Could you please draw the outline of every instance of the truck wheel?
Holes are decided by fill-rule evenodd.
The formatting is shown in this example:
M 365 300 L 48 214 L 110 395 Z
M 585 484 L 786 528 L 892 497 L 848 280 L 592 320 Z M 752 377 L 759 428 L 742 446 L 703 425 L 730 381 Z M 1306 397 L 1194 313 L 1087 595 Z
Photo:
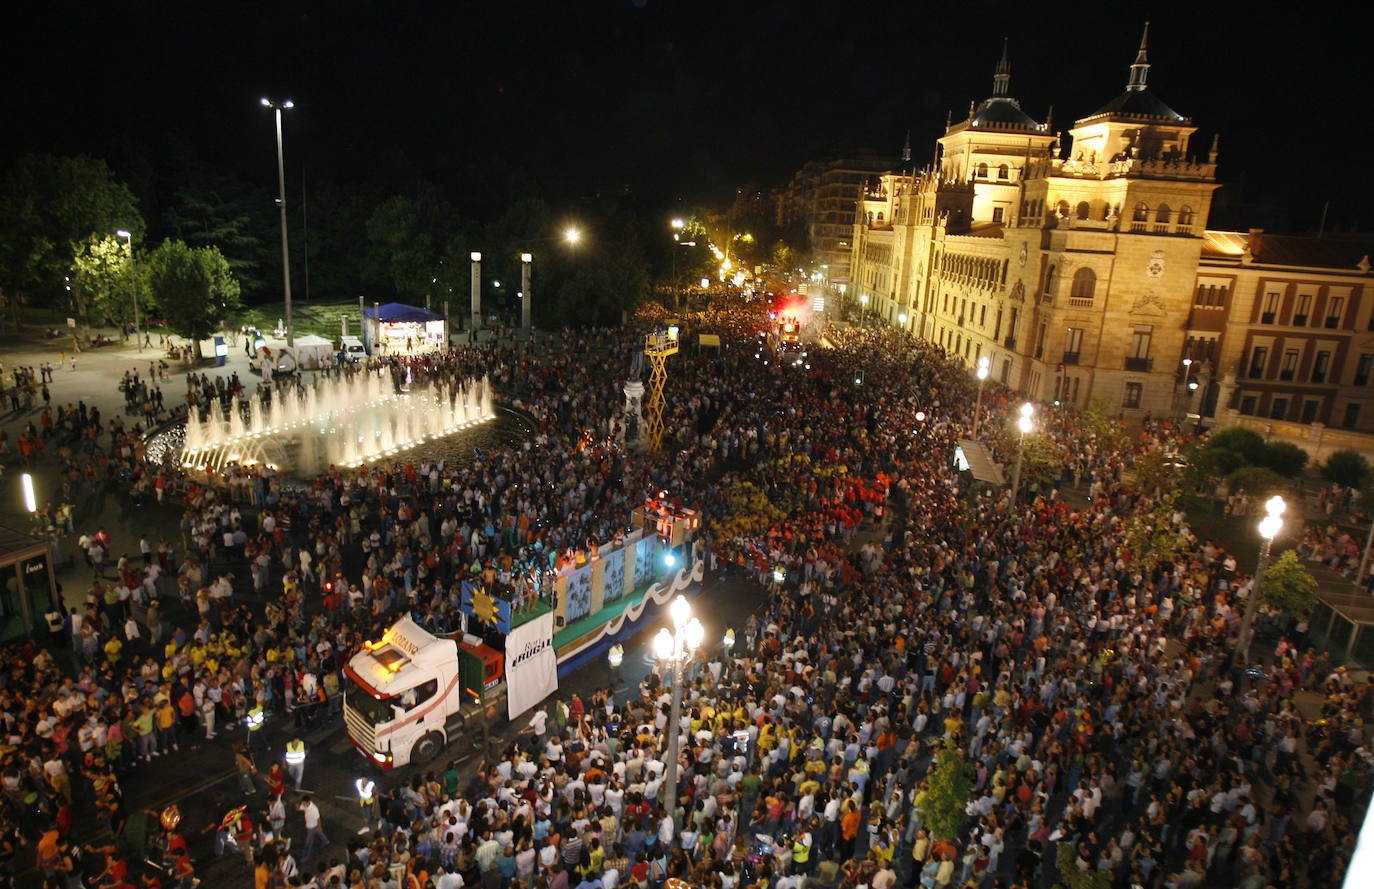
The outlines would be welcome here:
M 426 764 L 434 760 L 438 755 L 442 746 L 442 738 L 438 733 L 432 732 L 423 736 L 412 749 L 410 761 L 422 764 Z

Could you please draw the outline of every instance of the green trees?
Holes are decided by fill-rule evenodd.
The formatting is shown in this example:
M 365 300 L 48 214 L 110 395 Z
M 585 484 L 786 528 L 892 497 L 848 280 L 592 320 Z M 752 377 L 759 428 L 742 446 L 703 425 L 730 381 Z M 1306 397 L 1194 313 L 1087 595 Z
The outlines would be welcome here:
M 398 296 L 404 299 L 422 298 L 431 288 L 443 264 L 452 269 L 465 269 L 469 252 L 480 247 L 471 244 L 464 250 L 461 243 L 450 251 L 450 243 L 474 239 L 460 237 L 466 227 L 454 206 L 433 186 L 422 184 L 413 195 L 393 195 L 380 203 L 366 222 L 367 236 L 378 265 L 384 270 Z
M 14 324 L 18 322 L 18 307 L 21 303 L 60 306 L 64 294 L 63 281 L 83 243 L 92 236 L 102 237 L 124 227 L 138 236 L 144 227 L 135 198 L 126 185 L 117 180 L 104 161 L 88 157 L 61 157 L 29 155 L 20 158 L 0 181 L 0 294 Z
M 1362 488 L 1374 475 L 1368 460 L 1355 450 L 1341 450 L 1332 453 L 1321 469 L 1321 476 L 1328 481 L 1352 488 Z
M 1295 478 L 1303 472 L 1309 459 L 1308 453 L 1299 446 L 1286 442 L 1267 443 L 1258 432 L 1240 427 L 1232 427 L 1219 431 L 1208 438 L 1198 452 L 1196 470 L 1203 477 L 1220 477 L 1231 490 L 1244 489 L 1255 498 L 1283 489 L 1291 478 Z
M 1163 494 L 1148 508 L 1137 509 L 1126 519 L 1120 553 L 1134 566 L 1147 567 L 1166 561 L 1172 562 L 1186 557 L 1195 548 L 1186 525 L 1176 524 L 1173 519 L 1178 510 L 1179 490 L 1173 489 Z
M 1316 604 L 1318 583 L 1314 576 L 1302 565 L 1295 551 L 1290 549 L 1285 551 L 1270 563 L 1265 572 L 1260 591 L 1260 604 L 1299 619 L 1307 618 Z
M 98 323 L 114 323 L 122 330 L 133 320 L 133 306 L 144 290 L 139 279 L 140 271 L 125 242 L 111 235 L 91 235 L 80 242 L 73 260 L 70 287 L 76 313 L 83 326 L 89 326 L 93 318 Z
M 239 307 L 239 286 L 222 254 L 214 247 L 192 249 L 182 241 L 170 240 L 163 242 L 149 258 L 148 280 L 153 297 L 171 330 L 191 340 L 199 358 L 200 341 L 210 336 L 218 324 Z
M 954 840 L 968 819 L 967 807 L 973 782 L 972 768 L 961 749 L 951 740 L 947 739 L 936 755 L 936 764 L 926 777 L 924 789 L 917 793 L 914 804 L 919 817 L 935 839 Z

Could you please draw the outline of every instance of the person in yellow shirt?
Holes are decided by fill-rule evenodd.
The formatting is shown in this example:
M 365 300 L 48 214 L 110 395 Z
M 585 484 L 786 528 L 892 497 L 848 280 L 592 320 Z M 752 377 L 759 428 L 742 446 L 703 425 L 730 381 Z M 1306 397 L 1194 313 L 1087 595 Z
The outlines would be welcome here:
M 155 726 L 157 733 L 157 745 L 159 754 L 168 754 L 175 750 L 179 750 L 175 727 L 177 716 L 176 710 L 171 701 L 170 696 L 162 695 L 155 714 Z
M 104 652 L 108 662 L 112 666 L 117 666 L 120 659 L 123 644 L 116 636 L 111 636 L 103 647 Z

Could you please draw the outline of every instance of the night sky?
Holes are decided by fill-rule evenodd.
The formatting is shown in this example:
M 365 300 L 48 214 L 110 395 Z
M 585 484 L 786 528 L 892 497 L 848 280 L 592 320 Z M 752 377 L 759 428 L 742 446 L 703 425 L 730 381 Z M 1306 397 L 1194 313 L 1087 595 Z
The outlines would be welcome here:
M 22 0 L 0 36 L 6 73 L 0 165 L 27 151 L 104 156 L 119 171 L 134 158 L 156 166 L 179 146 L 245 177 L 276 185 L 271 115 L 257 105 L 262 94 L 294 99 L 286 131 L 287 170 L 397 190 L 418 179 L 491 193 L 502 175 L 533 179 L 549 194 L 573 196 L 627 189 L 647 199 L 709 205 L 738 187 L 781 185 L 804 162 L 839 147 L 867 147 L 897 157 L 909 129 L 917 164 L 925 164 L 948 111 L 961 120 L 971 101 L 987 97 L 1004 36 L 1010 40 L 1013 93 L 1037 120 L 1053 105 L 1055 129 L 1066 129 L 1123 90 L 1145 18 L 1150 18 L 1150 89 L 1200 127 L 1192 149 L 1202 155 L 1218 131 L 1226 202 L 1261 223 L 1275 204 L 1291 228 L 1314 230 L 1329 199 L 1328 229 L 1374 226 L 1367 161 L 1367 39 L 1374 16 L 1358 4 L 960 4 L 675 0 L 510 0 L 501 3 L 302 0 L 182 3 Z

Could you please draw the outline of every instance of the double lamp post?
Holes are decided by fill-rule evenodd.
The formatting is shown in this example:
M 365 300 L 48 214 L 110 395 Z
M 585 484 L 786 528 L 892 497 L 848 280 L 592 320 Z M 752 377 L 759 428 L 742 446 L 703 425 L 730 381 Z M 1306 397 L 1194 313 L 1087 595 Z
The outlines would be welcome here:
M 665 793 L 665 809 L 669 817 L 674 817 L 677 796 L 683 673 L 686 666 L 691 662 L 704 637 L 704 629 L 700 621 L 691 615 L 690 605 L 684 596 L 679 595 L 669 607 L 674 628 L 662 627 L 654 639 L 654 653 L 659 662 L 670 668 L 671 676 L 671 699 L 664 781 Z

